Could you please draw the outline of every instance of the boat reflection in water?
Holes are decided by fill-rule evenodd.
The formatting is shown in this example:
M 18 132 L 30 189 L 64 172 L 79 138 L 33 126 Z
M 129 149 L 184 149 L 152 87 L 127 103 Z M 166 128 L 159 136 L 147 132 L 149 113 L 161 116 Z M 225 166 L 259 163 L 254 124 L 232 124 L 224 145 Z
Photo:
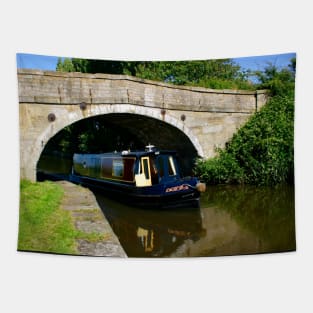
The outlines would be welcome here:
M 104 196 L 100 193 L 95 193 L 97 200 L 110 224 L 113 230 L 118 237 L 127 255 L 133 257 L 159 257 L 168 256 L 172 253 L 186 240 L 195 242 L 205 235 L 205 231 L 202 227 L 200 209 L 194 208 L 175 209 L 169 210 L 148 210 L 141 208 L 128 206 L 122 203 L 115 201 Z
M 211 186 L 202 197 L 200 209 L 184 208 L 172 210 L 149 210 L 131 207 L 109 199 L 100 194 L 96 194 L 97 200 L 128 256 L 137 257 L 195 257 L 267 253 L 290 251 L 296 250 L 294 207 L 294 189 L 290 186 L 265 187 L 243 186 Z

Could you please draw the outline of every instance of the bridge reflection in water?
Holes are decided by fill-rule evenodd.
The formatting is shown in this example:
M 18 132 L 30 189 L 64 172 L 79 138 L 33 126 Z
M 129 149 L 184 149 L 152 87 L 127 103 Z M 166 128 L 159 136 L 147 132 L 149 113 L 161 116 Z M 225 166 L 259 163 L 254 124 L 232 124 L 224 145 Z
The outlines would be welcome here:
M 202 198 L 201 209 L 183 208 L 168 210 L 148 210 L 129 206 L 111 200 L 96 192 L 97 200 L 128 256 L 137 257 L 163 257 L 210 256 L 248 254 L 272 252 L 292 251 L 296 249 L 295 234 L 294 203 L 294 189 L 290 186 L 281 186 L 273 188 L 265 188 L 225 186 L 210 187 L 208 192 Z

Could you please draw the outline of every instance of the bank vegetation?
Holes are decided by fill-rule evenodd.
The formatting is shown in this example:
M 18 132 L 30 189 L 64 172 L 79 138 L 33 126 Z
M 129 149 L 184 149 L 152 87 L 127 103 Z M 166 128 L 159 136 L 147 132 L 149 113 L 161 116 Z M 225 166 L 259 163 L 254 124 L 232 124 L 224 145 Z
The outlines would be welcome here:
M 20 200 L 19 223 L 18 250 L 25 251 L 50 252 L 53 253 L 72 254 L 76 252 L 75 243 L 76 234 L 71 219 L 69 212 L 60 209 L 60 205 L 63 195 L 63 191 L 62 187 L 52 182 L 47 181 L 38 183 L 33 183 L 27 180 L 22 180 L 20 184 Z
M 256 73 L 259 77 L 260 83 L 258 87 L 268 89 L 270 94 L 270 98 L 268 102 L 261 110 L 251 117 L 245 125 L 235 133 L 231 140 L 227 143 L 225 149 L 217 149 L 217 156 L 208 160 L 200 160 L 196 163 L 195 172 L 202 180 L 209 184 L 235 184 L 274 185 L 282 183 L 294 184 L 294 99 L 295 77 L 295 60 L 292 61 L 289 69 L 278 70 L 275 66 L 269 66 L 264 72 Z

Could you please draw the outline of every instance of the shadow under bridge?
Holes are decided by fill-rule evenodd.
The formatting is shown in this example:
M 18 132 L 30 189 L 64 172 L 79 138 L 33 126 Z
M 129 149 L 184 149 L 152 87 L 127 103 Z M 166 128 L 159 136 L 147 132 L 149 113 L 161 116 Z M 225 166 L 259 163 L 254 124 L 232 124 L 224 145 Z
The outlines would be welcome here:
M 157 119 L 142 115 L 126 113 L 111 113 L 87 118 L 74 123 L 66 127 L 49 140 L 43 151 L 39 161 L 39 166 L 44 156 L 50 155 L 61 150 L 71 157 L 75 152 L 88 153 L 100 153 L 125 150 L 143 150 L 147 144 L 152 144 L 161 150 L 176 150 L 182 171 L 185 176 L 191 175 L 195 160 L 198 156 L 197 151 L 192 142 L 184 132 L 177 128 L 167 123 Z
M 128 149 L 135 150 L 144 149 L 145 145 L 152 144 L 161 150 L 173 150 L 177 151 L 179 161 L 182 167 L 183 172 L 186 176 L 191 174 L 195 159 L 198 155 L 194 146 L 186 134 L 177 128 L 165 122 L 152 118 L 140 115 L 132 114 L 110 114 L 106 115 L 103 115 L 97 119 L 99 124 L 114 131 L 116 138 L 111 147 L 116 144 L 116 148 L 112 150 L 121 150 Z

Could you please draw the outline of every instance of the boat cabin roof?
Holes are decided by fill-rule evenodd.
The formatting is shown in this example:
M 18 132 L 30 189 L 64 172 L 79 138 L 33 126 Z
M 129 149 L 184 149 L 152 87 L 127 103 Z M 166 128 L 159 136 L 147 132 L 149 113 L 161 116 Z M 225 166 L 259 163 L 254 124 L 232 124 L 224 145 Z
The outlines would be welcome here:
M 117 152 L 118 151 L 105 153 L 95 154 L 88 154 L 89 157 L 135 157 L 139 158 L 144 156 L 148 156 L 167 155 L 176 155 L 176 152 L 174 151 L 168 150 L 164 150 L 144 151 L 132 151 L 127 150 L 123 151 Z

